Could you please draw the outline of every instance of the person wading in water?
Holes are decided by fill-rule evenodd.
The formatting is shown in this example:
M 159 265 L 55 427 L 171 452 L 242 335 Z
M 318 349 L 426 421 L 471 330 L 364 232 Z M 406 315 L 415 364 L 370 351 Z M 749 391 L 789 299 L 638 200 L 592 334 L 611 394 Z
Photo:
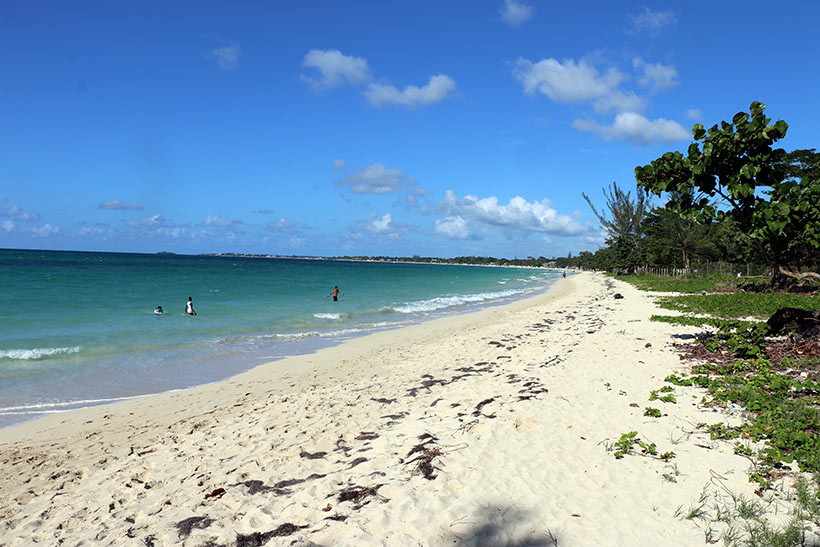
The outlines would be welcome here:
M 326 298 L 331 296 L 333 297 L 333 301 L 338 301 L 338 297 L 340 294 L 344 297 L 344 293 L 341 293 L 338 287 L 339 286 L 335 286 L 333 290 L 328 294 Z

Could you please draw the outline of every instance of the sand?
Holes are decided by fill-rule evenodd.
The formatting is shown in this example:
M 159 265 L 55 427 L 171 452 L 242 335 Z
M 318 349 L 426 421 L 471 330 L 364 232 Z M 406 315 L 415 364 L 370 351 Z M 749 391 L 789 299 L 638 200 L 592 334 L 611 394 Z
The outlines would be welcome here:
M 747 480 L 750 462 L 695 428 L 697 423 L 722 421 L 727 417 L 700 406 L 701 392 L 693 388 L 674 388 L 677 404 L 649 401 L 650 390 L 661 388 L 665 376 L 683 367 L 670 344 L 695 331 L 648 320 L 657 310 L 649 295 L 598 274 L 582 273 L 560 281 L 546 293 L 526 300 L 359 338 L 314 353 L 270 363 L 220 383 L 47 417 L 0 431 L 0 545 L 85 545 L 380 545 L 553 545 L 553 538 L 561 545 L 704 545 L 704 525 L 681 517 L 707 485 L 752 497 L 754 488 Z M 629 430 L 656 444 L 658 453 L 675 451 L 671 461 L 632 454 L 617 460 L 607 448 Z M 665 413 L 659 420 L 642 415 L 648 405 Z

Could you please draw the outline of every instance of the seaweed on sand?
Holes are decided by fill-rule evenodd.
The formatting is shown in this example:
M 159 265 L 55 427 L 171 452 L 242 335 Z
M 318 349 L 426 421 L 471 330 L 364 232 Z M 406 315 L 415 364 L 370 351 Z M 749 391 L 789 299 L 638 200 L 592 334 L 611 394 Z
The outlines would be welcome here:
M 441 450 L 437 447 L 428 445 L 434 445 L 438 439 L 431 434 L 425 433 L 418 438 L 424 442 L 422 442 L 413 447 L 408 454 L 408 457 L 418 453 L 416 457 L 406 463 L 409 464 L 416 464 L 411 471 L 411 475 L 421 474 L 425 479 L 432 480 L 437 477 L 434 472 L 436 468 L 432 465 L 433 460 L 442 454 Z
M 343 502 L 350 501 L 354 503 L 354 510 L 358 510 L 372 500 L 367 498 L 375 497 L 383 502 L 390 501 L 377 493 L 378 489 L 384 485 L 380 484 L 371 487 L 353 486 L 339 492 L 337 498 L 339 502 Z
M 194 528 L 204 529 L 214 522 L 214 520 L 206 516 L 194 516 L 175 523 L 179 539 L 186 539 L 191 533 Z
M 261 546 L 268 542 L 271 538 L 288 536 L 299 530 L 307 527 L 307 525 L 298 526 L 291 523 L 285 523 L 273 530 L 262 533 L 257 531 L 247 535 L 237 534 L 236 543 L 236 547 L 256 547 Z

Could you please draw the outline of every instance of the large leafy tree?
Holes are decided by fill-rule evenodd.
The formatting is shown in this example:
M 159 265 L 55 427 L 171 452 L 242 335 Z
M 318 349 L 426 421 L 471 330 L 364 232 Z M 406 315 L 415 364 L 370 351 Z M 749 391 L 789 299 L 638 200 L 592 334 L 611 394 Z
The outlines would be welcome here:
M 648 196 L 642 188 L 638 187 L 634 201 L 630 192 L 619 188 L 616 182 L 613 182 L 608 191 L 606 187 L 602 190 L 606 199 L 606 206 L 610 214 L 610 218 L 598 210 L 587 195 L 582 193 L 583 197 L 588 203 L 607 234 L 607 242 L 615 251 L 616 257 L 616 266 L 632 270 L 643 261 L 641 245 L 642 241 L 641 224 L 648 207 L 649 201 Z
M 759 254 L 771 267 L 773 285 L 786 287 L 808 278 L 820 279 L 818 273 L 802 271 L 815 260 L 820 244 L 820 180 L 816 171 L 799 162 L 802 156 L 790 162 L 789 156 L 783 149 L 773 148 L 773 144 L 786 135 L 788 124 L 781 120 L 774 122 L 764 114 L 765 105 L 756 101 L 751 104 L 749 113 L 739 111 L 730 122 L 723 121 L 707 130 L 699 123 L 692 128 L 694 140 L 685 156 L 679 152 L 668 152 L 648 165 L 636 167 L 635 172 L 639 186 L 652 193 L 675 192 L 683 197 L 677 201 L 670 201 L 670 207 L 681 215 L 706 223 L 731 217 L 756 246 Z

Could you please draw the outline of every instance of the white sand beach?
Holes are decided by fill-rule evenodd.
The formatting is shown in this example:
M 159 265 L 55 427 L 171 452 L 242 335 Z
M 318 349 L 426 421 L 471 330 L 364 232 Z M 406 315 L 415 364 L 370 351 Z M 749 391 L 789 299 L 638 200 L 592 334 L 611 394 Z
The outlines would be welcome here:
M 511 304 L 354 339 L 314 353 L 274 362 L 216 384 L 56 415 L 0 430 L 0 544 L 11 546 L 36 544 L 101 545 L 553 545 L 704 545 L 704 532 L 696 522 L 675 515 L 696 502 L 704 486 L 720 484 L 735 493 L 754 496 L 747 474 L 750 462 L 696 428 L 696 423 L 721 421 L 727 417 L 699 407 L 702 393 L 693 388 L 674 388 L 677 404 L 649 401 L 650 391 L 662 387 L 664 377 L 682 367 L 670 344 L 694 330 L 648 321 L 657 310 L 649 295 L 598 274 L 584 273 L 561 280 L 545 294 Z M 668 462 L 635 454 L 617 460 L 606 448 L 629 430 L 676 456 Z M 658 407 L 665 415 L 657 419 L 642 415 L 646 406 Z

